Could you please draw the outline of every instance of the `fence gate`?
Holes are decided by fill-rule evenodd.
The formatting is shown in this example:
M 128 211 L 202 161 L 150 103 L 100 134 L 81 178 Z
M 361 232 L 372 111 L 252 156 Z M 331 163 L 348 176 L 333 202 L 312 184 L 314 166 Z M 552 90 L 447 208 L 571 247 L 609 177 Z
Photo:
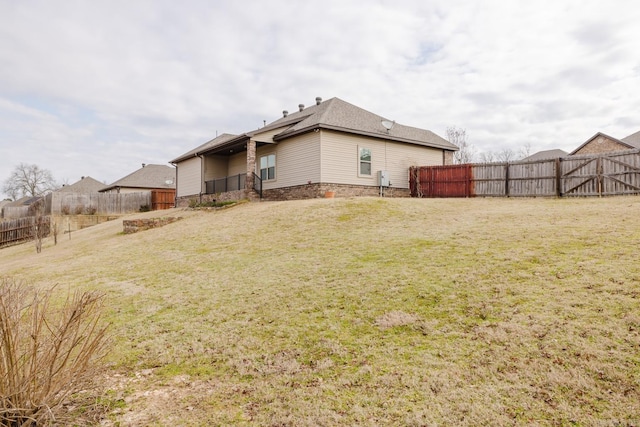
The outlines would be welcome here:
M 640 169 L 637 155 L 633 156 L 629 154 L 622 153 L 618 155 L 599 156 L 591 158 L 573 159 L 566 157 L 562 159 L 562 196 L 603 196 L 633 194 L 640 192 Z
M 175 199 L 176 189 L 172 189 L 168 190 L 151 190 L 151 199 L 152 203 L 151 210 L 159 210 L 168 209 L 174 207 L 175 203 Z

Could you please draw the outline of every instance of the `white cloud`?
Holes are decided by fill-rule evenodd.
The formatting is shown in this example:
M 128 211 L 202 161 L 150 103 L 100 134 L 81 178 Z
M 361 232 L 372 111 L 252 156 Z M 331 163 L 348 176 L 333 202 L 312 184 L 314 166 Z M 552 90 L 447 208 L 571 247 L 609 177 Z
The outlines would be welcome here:
M 1 180 L 20 162 L 36 163 L 73 182 L 83 174 L 111 182 L 138 168 L 140 163 L 163 163 L 223 132 L 237 133 L 250 130 L 279 117 L 283 108 L 293 112 L 299 103 L 312 104 L 316 95 L 326 99 L 335 96 L 401 123 L 427 128 L 443 135 L 447 126 L 465 127 L 469 140 L 481 150 L 518 149 L 526 141 L 536 150 L 555 148 L 571 150 L 599 130 L 621 138 L 640 129 L 635 113 L 640 110 L 640 59 L 636 46 L 640 36 L 640 8 L 628 0 L 544 1 L 379 1 L 363 6 L 362 2 L 336 0 L 292 5 L 286 1 L 261 2 L 187 1 L 183 2 L 125 1 L 60 2 L 0 0 L 0 132 Z

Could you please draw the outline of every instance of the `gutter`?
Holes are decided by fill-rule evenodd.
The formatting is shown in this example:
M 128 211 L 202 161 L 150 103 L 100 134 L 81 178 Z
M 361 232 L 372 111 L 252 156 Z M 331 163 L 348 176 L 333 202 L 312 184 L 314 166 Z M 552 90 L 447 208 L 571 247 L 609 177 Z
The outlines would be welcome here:
M 423 142 L 389 135 L 385 133 L 376 133 L 345 128 L 322 124 L 316 124 L 306 128 L 282 135 L 282 134 L 275 135 L 273 138 L 274 141 L 280 141 L 295 136 L 313 131 L 316 129 L 323 129 L 358 135 L 372 137 L 389 141 L 393 141 L 406 143 L 428 147 L 442 149 L 452 151 L 457 151 L 457 147 L 447 146 L 443 144 L 437 143 Z

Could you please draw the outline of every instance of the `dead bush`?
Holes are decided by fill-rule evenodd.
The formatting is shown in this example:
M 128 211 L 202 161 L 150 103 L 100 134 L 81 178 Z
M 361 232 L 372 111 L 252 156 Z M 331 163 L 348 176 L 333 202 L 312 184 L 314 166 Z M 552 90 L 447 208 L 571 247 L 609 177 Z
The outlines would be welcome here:
M 4 277 L 0 282 L 0 425 L 11 426 L 38 426 L 64 422 L 64 404 L 72 394 L 85 390 L 99 369 L 98 361 L 106 355 L 108 338 L 106 334 L 107 326 L 102 325 L 101 314 L 104 296 L 94 292 L 76 292 L 68 295 L 62 305 L 58 306 L 52 303 L 53 290 L 39 291 L 33 287 Z

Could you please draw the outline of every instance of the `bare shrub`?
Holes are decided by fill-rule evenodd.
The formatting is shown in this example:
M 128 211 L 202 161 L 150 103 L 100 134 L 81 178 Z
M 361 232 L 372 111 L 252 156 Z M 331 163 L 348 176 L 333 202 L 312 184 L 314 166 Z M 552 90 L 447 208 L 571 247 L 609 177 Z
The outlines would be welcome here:
M 94 292 L 70 293 L 60 307 L 52 305 L 52 289 L 43 292 L 8 278 L 2 278 L 0 285 L 0 425 L 17 426 L 32 426 L 59 423 L 64 413 L 63 405 L 72 394 L 85 390 L 97 372 L 97 361 L 106 355 L 107 349 L 106 326 L 101 325 L 103 295 Z
M 61 213 L 64 215 L 69 215 L 71 211 L 71 209 L 69 205 L 65 205 L 61 206 Z
M 75 214 L 78 215 L 79 215 L 83 214 L 84 208 L 82 205 L 79 205 L 75 207 Z
M 97 212 L 97 208 L 93 206 L 87 206 L 85 209 L 85 214 L 89 215 L 93 215 Z
M 32 235 L 34 239 L 37 253 L 40 253 L 42 249 L 42 241 L 49 233 L 49 217 L 45 216 L 44 212 L 45 208 L 43 199 L 40 199 L 33 203 L 29 208 L 29 214 L 33 217 L 32 228 Z

